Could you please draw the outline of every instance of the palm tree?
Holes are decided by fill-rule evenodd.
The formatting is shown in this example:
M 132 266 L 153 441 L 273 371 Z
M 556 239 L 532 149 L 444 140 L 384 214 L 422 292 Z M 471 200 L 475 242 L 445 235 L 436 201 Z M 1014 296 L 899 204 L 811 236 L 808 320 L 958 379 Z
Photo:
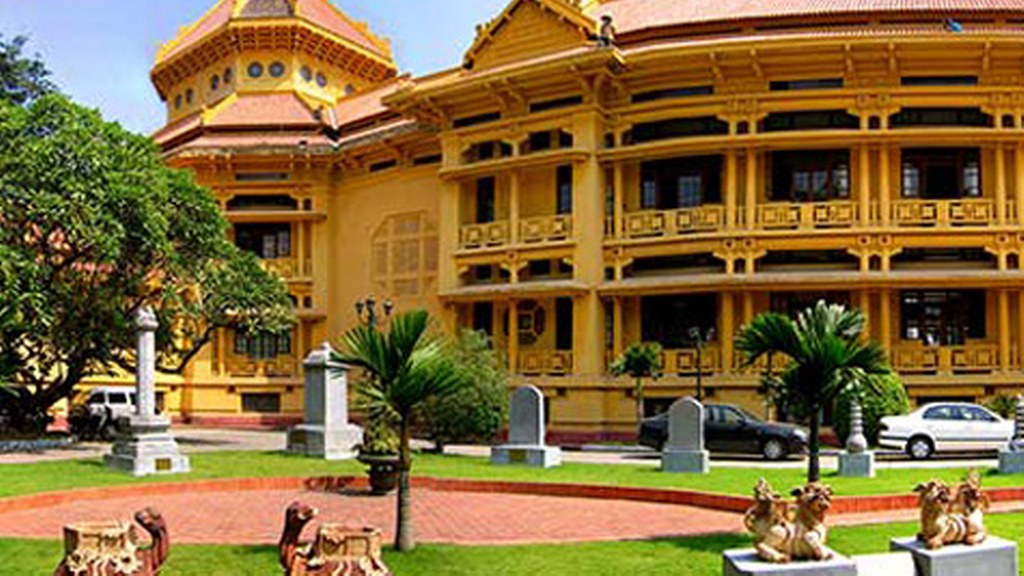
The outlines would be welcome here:
M 644 402 L 644 378 L 657 378 L 661 376 L 662 347 L 656 343 L 635 343 L 627 348 L 623 353 L 611 366 L 611 373 L 615 376 L 628 376 L 634 379 L 634 396 L 636 407 L 637 424 L 640 424 L 644 416 L 643 406 Z
M 770 378 L 768 384 L 775 397 L 794 413 L 809 418 L 810 424 L 808 482 L 820 481 L 820 431 L 822 410 L 845 391 L 859 392 L 874 387 L 873 376 L 887 374 L 890 370 L 884 351 L 878 344 L 863 340 L 864 318 L 861 312 L 819 301 L 816 305 L 800 313 L 795 321 L 787 316 L 774 313 L 761 314 L 742 330 L 736 341 L 737 349 L 745 355 L 746 364 L 750 365 L 769 355 L 783 355 L 789 359 L 789 364 L 779 377 Z
M 395 548 L 403 552 L 412 551 L 415 546 L 410 517 L 410 476 L 412 460 L 410 447 L 412 418 L 417 407 L 433 397 L 442 397 L 456 392 L 462 385 L 464 372 L 457 367 L 444 340 L 428 335 L 429 315 L 425 310 L 417 310 L 394 317 L 386 334 L 373 325 L 365 325 L 352 329 L 343 338 L 342 352 L 334 357 L 337 362 L 365 370 L 366 376 L 359 390 L 364 405 L 371 414 L 386 416 L 399 424 L 399 483 Z

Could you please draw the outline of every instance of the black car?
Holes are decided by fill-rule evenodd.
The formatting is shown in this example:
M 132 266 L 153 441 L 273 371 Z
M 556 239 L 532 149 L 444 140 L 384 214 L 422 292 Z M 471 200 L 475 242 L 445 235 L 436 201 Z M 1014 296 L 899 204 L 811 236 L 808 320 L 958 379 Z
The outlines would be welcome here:
M 705 408 L 705 445 L 709 451 L 727 453 L 759 454 L 768 460 L 780 460 L 791 454 L 801 454 L 805 451 L 807 443 L 807 433 L 796 426 L 766 422 L 735 406 L 707 404 Z M 668 438 L 668 412 L 643 420 L 640 426 L 638 440 L 640 444 L 661 451 Z

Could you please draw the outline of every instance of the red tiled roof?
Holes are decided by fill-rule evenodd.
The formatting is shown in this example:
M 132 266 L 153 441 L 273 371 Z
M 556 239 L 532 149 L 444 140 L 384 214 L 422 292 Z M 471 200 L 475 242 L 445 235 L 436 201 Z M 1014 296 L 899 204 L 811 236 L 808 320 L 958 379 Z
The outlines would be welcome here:
M 214 31 L 229 23 L 233 14 L 235 0 L 219 0 L 216 5 L 180 37 L 176 39 L 173 47 L 168 51 L 160 55 L 160 60 L 167 60 L 182 52 L 186 48 L 198 42 Z
M 398 89 L 401 85 L 402 79 L 398 79 L 358 95 L 340 100 L 334 109 L 336 122 L 339 127 L 364 119 L 384 113 L 389 110 L 383 105 L 383 99 Z
M 173 140 L 198 128 L 202 125 L 201 114 L 197 112 L 167 125 L 154 133 L 152 137 L 157 143 L 162 145 Z
M 349 40 L 373 53 L 390 59 L 390 54 L 380 48 L 366 32 L 356 26 L 327 0 L 296 0 L 296 14 L 322 27 L 336 35 Z
M 229 126 L 306 126 L 318 124 L 309 107 L 294 93 L 270 93 L 268 94 L 243 94 L 238 96 L 236 100 L 217 111 L 211 120 L 205 125 L 214 127 Z
M 959 14 L 979 12 L 1024 12 L 1024 0 L 610 0 L 591 9 L 590 13 L 597 18 L 608 13 L 613 16 L 617 30 L 622 34 L 650 28 L 700 24 L 722 21 L 778 18 L 802 16 L 826 16 L 846 14 L 883 13 L 908 13 Z

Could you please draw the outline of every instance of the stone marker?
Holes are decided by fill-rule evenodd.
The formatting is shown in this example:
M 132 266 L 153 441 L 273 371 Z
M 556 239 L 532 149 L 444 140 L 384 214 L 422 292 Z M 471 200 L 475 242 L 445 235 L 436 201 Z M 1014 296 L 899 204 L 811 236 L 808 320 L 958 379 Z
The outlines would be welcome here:
M 1024 396 L 1018 396 L 1015 414 L 1015 426 L 1014 435 L 1009 444 L 1006 448 L 1000 450 L 999 459 L 999 474 L 1019 474 L 1024 473 Z
M 913 556 L 918 576 L 1018 576 L 1018 548 L 1016 543 L 990 536 L 983 542 L 975 546 L 951 545 L 935 550 L 929 550 L 915 537 L 892 539 L 889 547 L 894 551 L 908 551 Z
M 850 407 L 850 430 L 846 445 L 846 450 L 839 455 L 839 468 L 838 475 L 842 477 L 875 478 L 875 462 L 874 453 L 868 450 L 868 443 L 863 431 L 863 412 L 859 402 L 853 401 Z
M 331 361 L 332 350 L 329 343 L 324 343 L 322 347 L 311 352 L 303 363 L 305 376 L 304 397 L 305 419 L 303 424 L 292 427 L 288 433 L 287 448 L 289 452 L 330 460 L 350 459 L 356 457 L 356 447 L 362 440 L 362 429 L 349 423 L 348 414 L 347 367 Z
M 134 476 L 186 473 L 190 470 L 189 459 L 181 454 L 178 445 L 170 433 L 170 418 L 156 415 L 155 372 L 155 332 L 159 325 L 155 314 L 151 308 L 146 307 L 139 310 L 136 315 L 136 324 L 138 328 L 136 388 L 136 413 L 118 424 L 119 431 L 111 453 L 105 456 L 106 467 L 131 472 Z
M 783 564 L 776 564 L 765 562 L 759 559 L 754 549 L 746 549 L 728 550 L 723 553 L 723 576 L 752 576 L 759 575 L 782 576 L 858 576 L 857 567 L 852 559 L 835 554 L 832 560 L 826 561 L 806 561 Z
M 547 468 L 561 465 L 561 449 L 545 445 L 545 413 L 543 393 L 534 386 L 526 386 L 517 389 L 513 392 L 510 403 L 510 422 L 508 443 L 500 446 L 493 447 L 491 451 L 491 462 L 498 465 L 517 464 Z
M 669 411 L 669 436 L 662 455 L 662 471 L 676 473 L 692 473 L 705 474 L 709 472 L 709 452 L 705 449 L 704 432 L 704 406 L 692 397 L 685 397 L 673 403 Z

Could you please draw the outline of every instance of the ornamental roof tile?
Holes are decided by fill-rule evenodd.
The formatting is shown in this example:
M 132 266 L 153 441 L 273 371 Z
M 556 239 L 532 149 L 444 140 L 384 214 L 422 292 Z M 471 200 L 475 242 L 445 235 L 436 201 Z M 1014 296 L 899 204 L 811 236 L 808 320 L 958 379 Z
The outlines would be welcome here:
M 210 119 L 203 123 L 208 126 L 220 127 L 225 126 L 310 126 L 318 123 L 308 105 L 294 93 L 241 94 L 232 102 L 227 102 L 223 108 L 216 110 Z

